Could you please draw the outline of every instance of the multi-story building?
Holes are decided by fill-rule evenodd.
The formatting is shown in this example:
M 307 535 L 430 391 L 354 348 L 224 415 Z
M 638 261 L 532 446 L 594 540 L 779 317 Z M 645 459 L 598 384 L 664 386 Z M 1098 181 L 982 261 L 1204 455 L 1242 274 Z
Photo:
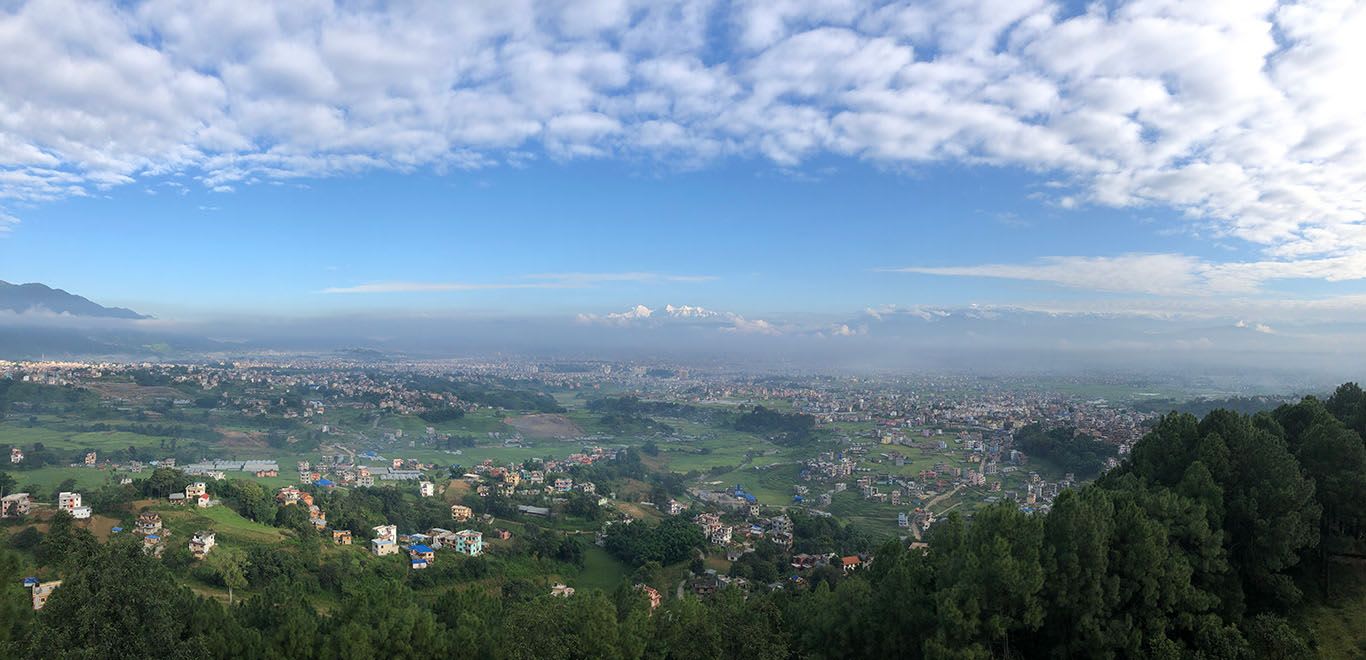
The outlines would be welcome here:
M 216 544 L 215 534 L 210 531 L 199 531 L 194 534 L 189 543 L 189 548 L 193 556 L 197 559 L 203 559 L 212 549 Z
M 482 533 L 478 531 L 466 529 L 461 531 L 456 534 L 456 538 L 455 551 L 470 556 L 477 556 L 483 553 L 483 544 Z

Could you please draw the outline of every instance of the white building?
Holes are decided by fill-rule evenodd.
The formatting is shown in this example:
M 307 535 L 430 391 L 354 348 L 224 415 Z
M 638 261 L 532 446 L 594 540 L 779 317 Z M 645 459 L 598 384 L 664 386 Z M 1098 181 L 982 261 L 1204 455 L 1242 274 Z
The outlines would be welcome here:
M 434 497 L 436 493 L 435 483 L 428 481 L 421 481 L 419 485 L 419 492 L 422 497 Z

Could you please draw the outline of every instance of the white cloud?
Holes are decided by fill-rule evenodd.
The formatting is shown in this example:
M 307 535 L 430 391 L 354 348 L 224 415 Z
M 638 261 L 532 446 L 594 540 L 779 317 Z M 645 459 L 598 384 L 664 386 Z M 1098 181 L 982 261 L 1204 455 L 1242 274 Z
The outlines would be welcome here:
M 695 306 L 667 304 L 662 309 L 664 314 L 655 314 L 656 310 L 644 305 L 638 305 L 623 312 L 614 312 L 603 315 L 587 313 L 581 313 L 576 316 L 576 321 L 581 324 L 623 327 L 635 326 L 651 328 L 674 327 L 696 327 L 711 328 L 728 333 L 768 335 L 774 336 L 783 334 L 784 328 L 763 319 L 748 319 L 737 313 L 726 311 L 716 311 Z
M 543 154 L 558 158 L 643 157 L 690 165 L 723 156 L 763 156 L 786 168 L 829 152 L 892 165 L 949 162 L 1029 168 L 1068 184 L 1051 201 L 1060 207 L 1166 205 L 1214 226 L 1216 237 L 1237 237 L 1261 246 L 1269 263 L 1347 257 L 1366 252 L 1366 95 L 1358 81 L 1366 50 L 1366 4 L 1330 0 L 1179 3 L 1157 0 L 1094 4 L 1075 15 L 1045 0 L 892 1 L 824 0 L 599 0 L 594 2 L 412 3 L 390 6 L 322 0 L 273 4 L 264 0 L 149 1 L 128 3 L 22 0 L 0 9 L 0 92 L 0 200 L 35 202 L 91 193 L 151 175 L 186 172 L 217 192 L 258 182 L 389 169 L 481 167 Z
M 1366 279 L 1366 252 L 1313 259 L 1212 263 L 1181 254 L 1132 254 L 1110 257 L 1054 256 L 1023 264 L 994 264 L 940 267 L 917 266 L 883 269 L 882 271 L 950 276 L 984 277 L 1046 282 L 1072 288 L 1097 291 L 1175 296 L 1238 294 L 1260 293 L 1265 282 L 1292 279 L 1316 279 L 1336 282 Z

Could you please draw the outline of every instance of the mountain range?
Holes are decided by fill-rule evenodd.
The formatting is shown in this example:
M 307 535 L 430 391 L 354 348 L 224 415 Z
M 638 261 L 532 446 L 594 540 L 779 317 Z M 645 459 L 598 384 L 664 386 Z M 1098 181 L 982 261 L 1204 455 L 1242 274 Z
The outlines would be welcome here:
M 150 317 L 125 308 L 103 306 L 83 297 L 39 283 L 13 284 L 0 280 L 0 311 L 9 311 L 21 313 L 37 310 L 83 317 L 129 319 L 146 319 Z

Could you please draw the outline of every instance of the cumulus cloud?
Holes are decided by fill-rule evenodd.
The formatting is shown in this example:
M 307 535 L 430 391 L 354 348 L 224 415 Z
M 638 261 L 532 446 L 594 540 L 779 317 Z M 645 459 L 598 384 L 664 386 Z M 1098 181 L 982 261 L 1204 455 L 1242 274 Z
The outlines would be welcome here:
M 635 326 L 652 328 L 673 327 L 694 327 L 711 328 L 728 333 L 770 335 L 775 336 L 783 333 L 783 327 L 762 319 L 749 319 L 737 313 L 725 311 L 716 311 L 697 306 L 668 304 L 662 308 L 663 314 L 656 314 L 656 310 L 644 305 L 637 305 L 627 311 L 604 314 L 579 313 L 576 317 L 577 323 L 584 324 L 622 327 Z
M 376 3 L 147 0 L 129 3 L 23 0 L 0 7 L 0 52 L 23 55 L 0 59 L 0 200 L 27 203 L 89 194 L 151 175 L 186 172 L 211 190 L 228 191 L 253 182 L 326 176 L 378 169 L 475 168 L 542 155 L 555 159 L 621 157 L 697 163 L 724 156 L 761 156 L 787 168 L 829 153 L 892 165 L 946 162 L 1021 167 L 1049 173 L 1068 187 L 1052 200 L 1059 207 L 1160 205 L 1178 208 L 1219 235 L 1252 241 L 1271 262 L 1351 256 L 1366 250 L 1366 94 L 1359 93 L 1360 62 L 1366 61 L 1366 4 L 1328 0 L 1176 3 L 1163 0 L 1094 3 L 1078 14 L 1046 0 L 960 2 L 824 0 L 596 0 L 584 3 L 540 2 Z

